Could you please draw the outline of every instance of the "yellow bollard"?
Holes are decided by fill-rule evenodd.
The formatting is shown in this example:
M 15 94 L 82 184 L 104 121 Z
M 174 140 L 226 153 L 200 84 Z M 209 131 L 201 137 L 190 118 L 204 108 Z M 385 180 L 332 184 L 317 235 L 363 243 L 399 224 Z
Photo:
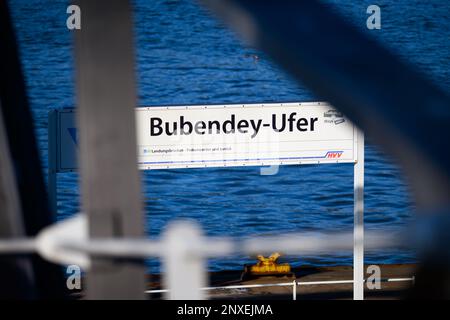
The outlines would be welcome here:
M 287 263 L 278 264 L 277 261 L 281 254 L 277 252 L 275 252 L 267 258 L 261 255 L 257 255 L 258 262 L 254 265 L 245 265 L 243 277 L 254 276 L 278 276 L 287 275 L 292 276 L 291 270 L 291 266 Z

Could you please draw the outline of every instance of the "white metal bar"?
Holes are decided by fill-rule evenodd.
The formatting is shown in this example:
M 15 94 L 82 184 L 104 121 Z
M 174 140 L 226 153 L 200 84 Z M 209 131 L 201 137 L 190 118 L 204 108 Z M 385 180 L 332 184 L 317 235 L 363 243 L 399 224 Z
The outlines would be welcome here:
M 186 249 L 187 254 L 193 256 L 216 257 L 225 256 L 235 252 L 245 254 L 253 254 L 256 252 L 267 252 L 281 250 L 286 254 L 295 255 L 301 255 L 313 252 L 332 252 L 337 250 L 348 251 L 352 249 L 352 234 L 345 234 L 327 235 L 317 234 L 309 236 L 292 234 L 287 237 L 283 236 L 279 237 L 260 237 L 253 239 L 248 239 L 241 241 L 234 241 L 228 238 L 208 238 L 204 243 L 200 244 L 196 247 L 191 246 Z M 95 256 L 104 257 L 129 258 L 138 258 L 159 257 L 166 249 L 166 245 L 163 240 L 136 239 L 124 238 L 119 239 L 109 238 L 96 239 L 87 241 L 83 240 L 68 242 L 63 239 L 59 239 L 60 233 L 55 234 L 55 243 L 58 243 L 58 250 L 63 251 L 74 251 Z M 369 248 L 388 248 L 395 244 L 402 244 L 399 238 L 382 233 L 374 232 L 365 236 L 365 245 L 369 244 Z M 9 245 L 15 245 L 15 240 L 0 240 L 0 245 L 6 248 Z M 318 242 L 313 246 L 305 245 L 301 242 Z M 67 219 L 58 223 L 57 225 L 67 222 Z M 23 238 L 26 239 L 32 241 L 34 238 Z M 72 234 L 77 231 L 71 230 Z M 4 253 L 0 249 L 0 254 Z
M 353 273 L 354 282 L 353 283 L 353 296 L 354 300 L 364 300 L 364 133 L 359 129 L 356 130 L 357 138 L 357 161 L 354 166 L 354 242 Z
M 215 287 L 211 287 L 201 288 L 201 290 L 206 290 L 225 289 L 241 289 L 252 288 L 267 287 L 286 286 L 290 286 L 294 285 L 290 282 L 288 283 L 279 283 L 265 284 L 261 284 L 241 285 L 221 286 Z
M 159 290 L 146 290 L 145 293 L 166 293 L 170 291 L 167 289 L 161 289 Z
M 353 283 L 353 280 L 334 280 L 330 281 L 319 281 L 301 282 L 296 283 L 301 286 L 310 285 L 316 285 L 335 284 L 348 284 Z
M 203 300 L 207 298 L 206 294 L 200 289 L 206 286 L 207 279 L 205 261 L 205 257 L 198 255 L 190 255 L 188 252 L 190 247 L 197 248 L 205 241 L 202 238 L 201 230 L 195 224 L 188 222 L 178 222 L 169 226 L 165 236 L 166 251 L 163 257 L 163 262 L 165 270 L 164 279 L 165 285 L 169 290 L 165 298 L 173 300 Z
M 297 300 L 297 287 L 296 280 L 293 280 L 293 284 L 292 282 L 293 288 L 293 299 L 294 301 Z
M 293 283 L 295 282 L 296 286 L 319 285 L 344 284 L 352 284 L 354 280 L 332 280 L 328 281 L 319 281 L 299 282 L 295 281 L 286 283 L 277 283 L 263 284 L 241 285 L 222 286 L 214 287 L 205 287 L 199 289 L 201 290 L 218 290 L 239 289 L 258 288 L 265 287 L 288 286 L 293 286 Z M 381 282 L 404 282 L 409 281 L 414 282 L 414 276 L 409 278 L 398 278 L 382 279 Z M 146 290 L 145 293 L 160 293 L 169 292 L 169 289 L 157 289 L 153 290 Z
M 385 280 L 388 282 L 397 282 L 410 281 L 414 282 L 415 278 L 413 277 L 409 278 L 393 278 Z

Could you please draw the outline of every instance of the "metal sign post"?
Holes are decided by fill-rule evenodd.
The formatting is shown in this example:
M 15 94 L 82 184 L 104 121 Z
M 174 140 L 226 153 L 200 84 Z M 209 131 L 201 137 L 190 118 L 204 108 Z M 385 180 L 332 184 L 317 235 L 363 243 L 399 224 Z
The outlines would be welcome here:
M 353 296 L 354 300 L 364 300 L 364 134 L 361 130 L 357 129 L 356 149 L 357 151 L 357 160 L 354 166 L 354 237 L 353 278 L 354 279 L 353 286 Z

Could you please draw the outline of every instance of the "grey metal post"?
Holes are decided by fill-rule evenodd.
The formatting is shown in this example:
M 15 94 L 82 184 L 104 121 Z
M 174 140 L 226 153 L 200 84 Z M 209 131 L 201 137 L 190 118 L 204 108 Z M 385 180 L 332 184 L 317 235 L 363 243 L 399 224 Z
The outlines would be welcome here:
M 142 213 L 140 183 L 137 165 L 135 117 L 134 108 L 136 104 L 133 41 L 133 28 L 130 2 L 124 0 L 100 1 L 80 0 L 75 3 L 80 6 L 82 15 L 81 30 L 75 31 L 75 47 L 78 113 L 78 125 L 80 136 L 80 166 L 83 209 L 89 216 L 89 233 L 91 238 L 114 237 L 144 237 L 144 219 Z M 86 281 L 87 297 L 91 299 L 143 299 L 145 288 L 145 267 L 143 262 L 116 262 L 106 259 L 94 258 Z
M 361 129 L 357 129 L 357 161 L 354 166 L 354 237 L 353 278 L 353 294 L 354 300 L 364 300 L 364 134 Z

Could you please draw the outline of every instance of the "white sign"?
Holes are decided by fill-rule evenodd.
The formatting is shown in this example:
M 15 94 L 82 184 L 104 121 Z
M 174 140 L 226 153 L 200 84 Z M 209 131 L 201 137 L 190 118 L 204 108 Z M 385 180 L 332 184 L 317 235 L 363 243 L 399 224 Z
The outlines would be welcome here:
M 287 103 L 181 106 L 136 108 L 138 166 L 142 169 L 155 169 L 232 166 L 255 166 L 299 164 L 357 162 L 356 145 L 356 128 L 347 118 L 326 103 L 313 103 Z M 74 118 L 74 109 L 58 110 L 58 129 L 57 148 L 58 162 L 57 171 L 76 170 L 75 156 L 77 145 L 77 135 Z
M 355 128 L 343 115 L 326 104 L 318 103 L 222 105 L 161 107 L 138 108 L 136 112 L 138 151 L 139 166 L 144 169 L 152 169 L 196 167 L 245 166 L 258 165 L 355 162 L 356 158 L 355 147 Z

